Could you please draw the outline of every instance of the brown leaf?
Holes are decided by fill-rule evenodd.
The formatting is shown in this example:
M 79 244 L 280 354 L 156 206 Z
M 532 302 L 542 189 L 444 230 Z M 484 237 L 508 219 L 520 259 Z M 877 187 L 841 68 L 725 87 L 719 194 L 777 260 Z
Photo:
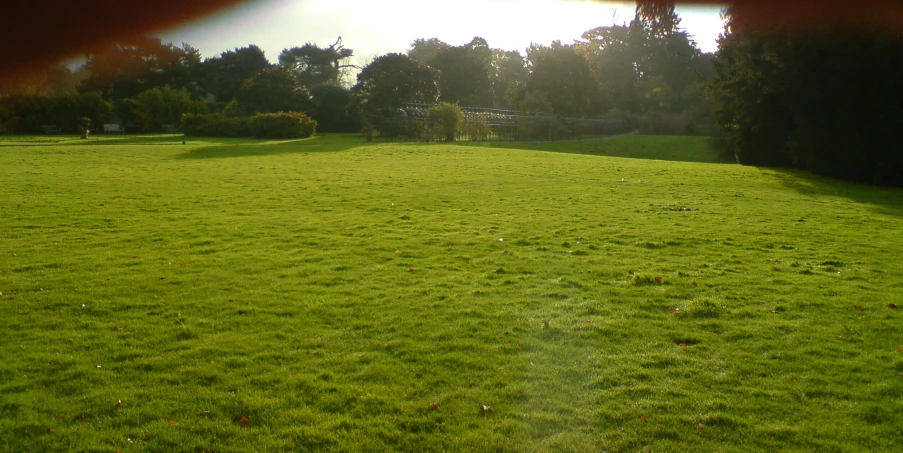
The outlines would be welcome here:
M 17 254 L 15 253 L 11 253 L 11 257 L 17 257 Z
M 860 311 L 864 310 L 865 309 L 861 306 L 857 306 L 856 309 Z
M 170 424 L 175 424 L 177 423 L 175 419 L 169 419 L 168 422 Z
M 181 267 L 186 267 L 187 265 L 187 264 L 183 262 L 181 263 L 180 264 Z
M 544 320 L 543 323 L 543 324 L 545 328 L 549 328 L 550 324 L 548 320 Z
M 655 280 L 657 283 L 661 283 L 662 282 L 662 278 L 661 276 L 657 276 L 656 275 Z
M 699 429 L 703 429 L 705 427 L 704 424 L 700 423 L 697 427 Z
M 416 269 L 417 268 L 412 266 L 408 269 L 411 271 L 415 271 Z
M 58 417 L 61 418 L 61 419 L 66 417 L 68 415 L 65 413 L 59 413 Z
M 517 350 L 521 350 L 521 346 L 519 345 L 515 345 L 515 349 Z
M 238 422 L 240 426 L 245 426 L 249 424 L 249 420 L 246 416 L 242 416 Z
M 115 406 L 116 408 L 120 408 L 122 407 L 122 403 L 121 400 L 122 399 L 118 400 Z
M 648 418 L 644 415 L 641 415 L 640 419 L 645 422 L 647 419 Z
M 75 418 L 79 420 L 81 420 L 85 418 L 85 417 L 84 413 L 79 413 Z
M 437 403 L 430 403 L 429 408 L 432 410 L 438 410 L 439 408 L 439 404 Z
M 897 307 L 898 306 L 892 303 L 890 303 L 889 305 L 888 303 L 888 307 L 892 309 L 896 309 Z

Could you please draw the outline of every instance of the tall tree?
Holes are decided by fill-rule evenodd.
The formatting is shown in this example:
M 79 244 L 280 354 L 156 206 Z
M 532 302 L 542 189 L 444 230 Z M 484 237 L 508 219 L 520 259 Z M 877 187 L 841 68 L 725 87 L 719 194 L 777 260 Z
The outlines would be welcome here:
M 451 47 L 450 45 L 434 37 L 434 38 L 425 39 L 419 38 L 412 42 L 409 49 L 407 51 L 407 55 L 412 59 L 423 65 L 429 65 L 436 56 L 441 52 Z
M 114 101 L 135 96 L 139 93 L 148 89 L 167 85 L 177 88 L 188 88 L 193 84 L 188 67 L 195 62 L 197 55 L 190 47 L 178 47 L 170 43 L 163 44 L 159 38 L 147 37 L 138 37 L 110 45 L 100 50 L 86 54 L 85 70 L 89 75 L 81 81 L 79 90 L 83 92 L 101 92 L 106 99 Z
M 310 96 L 294 73 L 280 67 L 272 67 L 264 70 L 260 73 L 248 79 L 236 93 L 234 98 L 243 114 L 286 112 L 298 112 L 307 113 L 313 106 L 310 100 Z
M 246 80 L 259 73 L 271 66 L 264 53 L 258 46 L 252 44 L 246 47 L 239 48 L 221 53 L 220 56 L 206 59 L 201 65 L 202 79 L 202 88 L 215 96 L 217 102 L 230 102 Z
M 715 76 L 707 85 L 718 125 L 731 151 L 740 163 L 771 166 L 793 166 L 829 176 L 858 181 L 903 186 L 903 157 L 897 144 L 903 125 L 903 39 L 893 30 L 837 27 L 829 32 L 820 25 L 812 28 L 788 29 L 763 25 L 747 5 L 728 10 L 727 25 L 714 61 Z M 850 17 L 843 20 L 855 23 L 862 18 Z
M 440 72 L 440 100 L 444 102 L 457 103 L 470 106 L 491 106 L 493 98 L 492 89 L 492 52 L 484 38 L 475 37 L 472 41 L 462 46 L 451 47 L 441 50 L 429 64 Z
M 353 56 L 353 50 L 344 47 L 340 36 L 336 42 L 325 48 L 318 47 L 315 43 L 307 43 L 302 46 L 283 50 L 279 57 L 279 65 L 288 70 L 292 71 L 303 85 L 309 89 L 322 84 L 341 86 L 348 69 L 357 67 L 347 62 L 349 58 Z
M 491 63 L 492 75 L 493 106 L 497 108 L 509 109 L 514 107 L 514 101 L 519 90 L 524 88 L 529 74 L 524 57 L 517 51 L 505 51 L 501 49 L 492 49 L 492 59 Z
M 439 90 L 439 73 L 434 69 L 416 62 L 404 54 L 390 53 L 377 58 L 360 72 L 357 77 L 358 82 L 353 89 L 352 108 L 366 116 L 379 109 L 394 107 L 407 103 L 434 103 L 438 100 Z
M 582 116 L 594 113 L 593 102 L 595 95 L 595 90 L 586 59 L 578 52 L 574 46 L 563 45 L 558 41 L 554 41 L 550 47 L 534 45 L 529 48 L 527 54 L 527 59 L 531 72 L 526 84 L 526 92 L 543 92 L 556 113 L 569 116 Z

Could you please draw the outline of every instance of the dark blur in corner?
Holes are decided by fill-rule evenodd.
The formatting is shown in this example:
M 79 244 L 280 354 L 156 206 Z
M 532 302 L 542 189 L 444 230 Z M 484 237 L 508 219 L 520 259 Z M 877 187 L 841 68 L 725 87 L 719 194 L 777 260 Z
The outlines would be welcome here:
M 0 9 L 0 38 L 4 44 L 0 50 L 0 80 L 16 77 L 34 69 L 82 54 L 87 51 L 115 40 L 143 36 L 212 14 L 229 7 L 245 4 L 249 0 L 66 0 L 10 1 Z M 731 3 L 744 9 L 746 22 L 770 26 L 795 28 L 884 27 L 903 32 L 903 0 L 739 0 Z M 705 0 L 676 2 L 681 5 L 726 6 L 724 2 Z

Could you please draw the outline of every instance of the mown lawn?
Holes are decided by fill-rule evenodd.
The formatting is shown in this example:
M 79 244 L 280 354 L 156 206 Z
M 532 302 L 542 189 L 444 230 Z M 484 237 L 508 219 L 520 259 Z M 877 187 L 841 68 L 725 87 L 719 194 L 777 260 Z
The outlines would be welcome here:
M 619 452 L 903 451 L 903 306 L 903 194 L 901 190 L 853 185 L 790 172 L 712 163 L 702 138 L 629 136 L 584 142 L 498 145 L 367 144 L 358 136 L 325 136 L 301 141 L 201 140 L 172 136 L 99 138 L 86 142 L 63 137 L 1 137 L 0 155 L 0 450 L 113 452 L 378 451 L 596 451 Z

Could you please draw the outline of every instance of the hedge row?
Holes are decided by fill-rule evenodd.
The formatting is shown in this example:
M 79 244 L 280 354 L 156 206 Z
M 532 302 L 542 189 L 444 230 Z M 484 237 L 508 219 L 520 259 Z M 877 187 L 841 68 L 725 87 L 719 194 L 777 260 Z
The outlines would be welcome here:
M 314 135 L 317 122 L 302 113 L 296 112 L 282 112 L 278 113 L 263 113 L 248 117 L 229 117 L 219 114 L 208 114 L 204 115 L 192 114 L 186 114 L 182 116 L 181 123 L 182 129 L 187 136 L 224 137 L 246 137 L 279 139 L 298 138 L 306 138 Z

